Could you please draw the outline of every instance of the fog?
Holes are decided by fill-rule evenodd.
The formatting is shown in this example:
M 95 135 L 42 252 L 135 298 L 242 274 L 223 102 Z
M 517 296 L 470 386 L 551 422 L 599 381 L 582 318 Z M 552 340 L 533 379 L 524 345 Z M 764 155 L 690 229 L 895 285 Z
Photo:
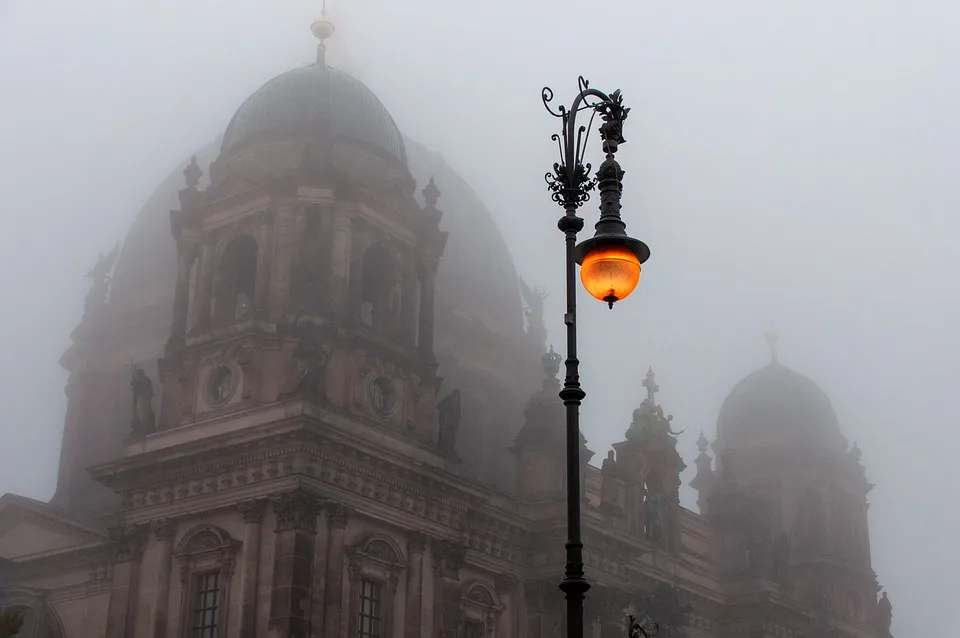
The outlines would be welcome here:
M 619 160 L 626 171 L 623 214 L 629 230 L 653 250 L 637 293 L 611 311 L 581 295 L 581 348 L 585 434 L 598 459 L 623 433 L 642 397 L 642 374 L 652 365 L 662 390 L 661 403 L 685 432 L 679 451 L 692 467 L 700 430 L 712 440 L 720 402 L 738 380 L 769 360 L 763 333 L 771 323 L 781 332 L 780 361 L 814 379 L 832 399 L 846 437 L 859 443 L 871 482 L 871 537 L 874 566 L 894 605 L 894 634 L 946 638 L 955 636 L 950 605 L 959 600 L 960 524 L 953 488 L 960 477 L 955 455 L 960 439 L 951 398 L 960 375 L 960 297 L 951 275 L 960 269 L 955 208 L 960 192 L 960 90 L 956 89 L 960 4 L 943 1 L 849 0 L 845 2 L 609 2 L 600 7 L 566 0 L 459 3 L 438 1 L 330 0 L 328 14 L 339 26 L 330 53 L 378 94 L 405 133 L 438 152 L 471 183 L 493 212 L 526 281 L 548 288 L 547 317 L 551 341 L 562 350 L 562 237 L 554 225 L 562 210 L 550 201 L 542 176 L 556 159 L 551 134 L 560 129 L 540 104 L 540 87 L 550 85 L 564 104 L 573 99 L 581 73 L 602 90 L 622 89 L 631 111 Z M 176 165 L 223 130 L 237 106 L 266 80 L 315 56 L 309 28 L 320 1 L 217 0 L 143 3 L 6 0 L 0 3 L 0 200 L 3 212 L 0 256 L 2 452 L 0 490 L 46 500 L 53 493 L 63 420 L 65 374 L 57 364 L 81 315 L 86 271 L 120 239 L 154 188 Z M 595 200 L 583 211 L 589 225 L 597 218 Z M 684 505 L 695 508 L 695 494 L 684 488 Z

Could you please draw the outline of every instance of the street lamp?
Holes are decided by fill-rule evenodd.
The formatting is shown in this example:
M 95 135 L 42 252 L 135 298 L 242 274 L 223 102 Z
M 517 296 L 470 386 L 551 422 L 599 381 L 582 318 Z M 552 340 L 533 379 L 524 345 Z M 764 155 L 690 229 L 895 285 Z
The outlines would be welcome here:
M 558 223 L 558 229 L 565 234 L 566 298 L 567 353 L 564 384 L 559 394 L 566 408 L 566 442 L 568 534 L 565 573 L 560 588 L 567 598 L 567 638 L 584 638 L 583 604 L 586 593 L 590 587 L 583 572 L 583 546 L 581 536 L 580 446 L 579 408 L 585 395 L 579 381 L 579 361 L 577 356 L 576 303 L 576 264 L 581 265 L 581 282 L 591 295 L 613 307 L 614 303 L 627 297 L 639 283 L 642 265 L 649 257 L 649 248 L 642 242 L 627 235 L 620 214 L 623 171 L 613 156 L 623 142 L 622 125 L 629 112 L 623 105 L 619 89 L 609 95 L 592 88 L 582 76 L 578 81 L 580 90 L 569 109 L 561 105 L 556 111 L 551 106 L 554 95 L 549 86 L 542 89 L 542 101 L 549 113 L 562 120 L 562 132 L 551 137 L 557 144 L 561 158 L 545 176 L 553 200 L 563 207 L 565 213 Z M 577 216 L 577 209 L 588 200 L 594 187 L 600 192 L 600 216 L 594 237 L 577 244 L 577 237 L 585 222 Z M 590 174 L 591 165 L 582 162 L 594 119 L 598 115 L 602 119 L 599 130 L 605 157 L 593 178 Z M 576 116 L 584 110 L 591 111 L 589 124 L 577 128 Z

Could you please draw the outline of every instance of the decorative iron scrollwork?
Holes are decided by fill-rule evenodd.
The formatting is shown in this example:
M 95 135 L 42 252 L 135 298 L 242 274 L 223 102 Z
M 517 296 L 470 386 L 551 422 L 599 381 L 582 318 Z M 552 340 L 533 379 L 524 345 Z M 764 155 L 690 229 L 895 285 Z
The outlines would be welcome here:
M 609 154 L 616 152 L 618 145 L 625 142 L 622 135 L 622 125 L 631 109 L 624 107 L 621 91 L 617 90 L 608 95 L 590 87 L 588 81 L 580 76 L 578 83 L 580 91 L 569 109 L 562 105 L 555 109 L 550 105 L 554 98 L 554 91 L 547 86 L 542 89 L 541 98 L 546 109 L 552 116 L 562 119 L 562 133 L 550 136 L 558 145 L 561 160 L 554 164 L 552 170 L 544 175 L 552 199 L 567 210 L 576 209 L 589 200 L 590 192 L 597 186 L 597 179 L 591 175 L 592 165 L 583 161 L 586 147 L 593 126 L 594 118 L 599 114 L 603 122 L 599 128 L 605 151 Z M 592 110 L 588 125 L 575 126 L 577 113 L 584 110 Z

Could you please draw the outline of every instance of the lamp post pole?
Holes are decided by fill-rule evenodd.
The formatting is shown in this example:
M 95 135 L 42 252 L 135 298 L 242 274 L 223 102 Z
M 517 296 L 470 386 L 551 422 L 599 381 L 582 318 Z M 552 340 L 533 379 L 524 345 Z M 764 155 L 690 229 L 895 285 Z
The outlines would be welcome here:
M 577 264 L 582 264 L 581 278 L 590 293 L 610 305 L 631 293 L 639 281 L 640 265 L 650 256 L 646 244 L 625 235 L 625 225 L 620 217 L 620 198 L 623 172 L 613 156 L 623 142 L 622 125 L 630 109 L 623 107 L 619 90 L 609 95 L 589 87 L 589 83 L 580 77 L 579 92 L 570 106 L 552 109 L 553 91 L 547 87 L 542 90 L 542 100 L 549 113 L 562 120 L 562 133 L 551 136 L 560 149 L 560 160 L 545 176 L 553 200 L 563 207 L 564 213 L 557 224 L 565 239 L 566 311 L 564 317 L 567 334 L 567 351 L 564 382 L 559 395 L 566 408 L 566 427 L 567 519 L 566 566 L 560 589 L 565 593 L 567 610 L 567 638 L 584 638 L 584 598 L 590 587 L 584 573 L 581 528 L 581 453 L 580 406 L 586 395 L 580 384 L 577 345 L 577 294 L 576 276 Z M 577 237 L 585 222 L 576 213 L 595 187 L 599 190 L 601 216 L 596 225 L 596 235 L 578 246 Z M 605 158 L 595 177 L 590 177 L 591 165 L 582 161 L 593 121 L 598 114 L 602 121 L 599 129 Z M 591 111 L 589 125 L 577 127 L 577 114 L 586 110 Z

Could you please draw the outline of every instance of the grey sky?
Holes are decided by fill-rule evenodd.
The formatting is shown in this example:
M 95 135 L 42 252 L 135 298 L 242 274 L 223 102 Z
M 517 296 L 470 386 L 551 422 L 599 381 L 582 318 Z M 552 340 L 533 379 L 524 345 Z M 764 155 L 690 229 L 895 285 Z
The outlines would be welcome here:
M 940 638 L 955 636 L 950 605 L 960 598 L 959 516 L 953 489 L 960 477 L 953 398 L 960 371 L 957 223 L 960 91 L 956 89 L 960 3 L 853 0 L 842 2 L 615 2 L 588 10 L 586 3 L 522 0 L 464 3 L 435 0 L 328 0 L 339 29 L 333 48 L 381 98 L 406 134 L 439 151 L 476 188 L 495 215 L 525 279 L 549 287 L 548 318 L 552 342 L 561 347 L 562 236 L 541 176 L 555 159 L 550 136 L 558 126 L 541 107 L 539 89 L 547 83 L 568 103 L 581 73 L 603 90 L 622 88 L 632 110 L 620 159 L 626 172 L 624 216 L 632 233 L 648 242 L 653 254 L 636 295 L 612 311 L 581 297 L 585 435 L 599 456 L 622 434 L 640 400 L 642 373 L 652 364 L 662 388 L 661 403 L 686 430 L 680 449 L 692 467 L 699 430 L 712 439 L 719 404 L 735 382 L 769 358 L 761 336 L 771 321 L 781 329 L 781 361 L 816 380 L 833 400 L 846 436 L 859 442 L 873 483 L 871 527 L 875 568 L 893 600 L 895 633 Z M 63 417 L 65 376 L 56 364 L 80 316 L 87 269 L 118 240 L 159 181 L 186 156 L 222 131 L 239 102 L 272 76 L 313 59 L 315 44 L 307 29 L 320 1 L 221 0 L 146 2 L 0 0 L 0 196 L 3 218 L 0 253 L 2 431 L 8 443 L 0 467 L 0 489 L 46 499 L 53 491 Z M 596 219 L 595 202 L 585 210 L 589 225 Z

